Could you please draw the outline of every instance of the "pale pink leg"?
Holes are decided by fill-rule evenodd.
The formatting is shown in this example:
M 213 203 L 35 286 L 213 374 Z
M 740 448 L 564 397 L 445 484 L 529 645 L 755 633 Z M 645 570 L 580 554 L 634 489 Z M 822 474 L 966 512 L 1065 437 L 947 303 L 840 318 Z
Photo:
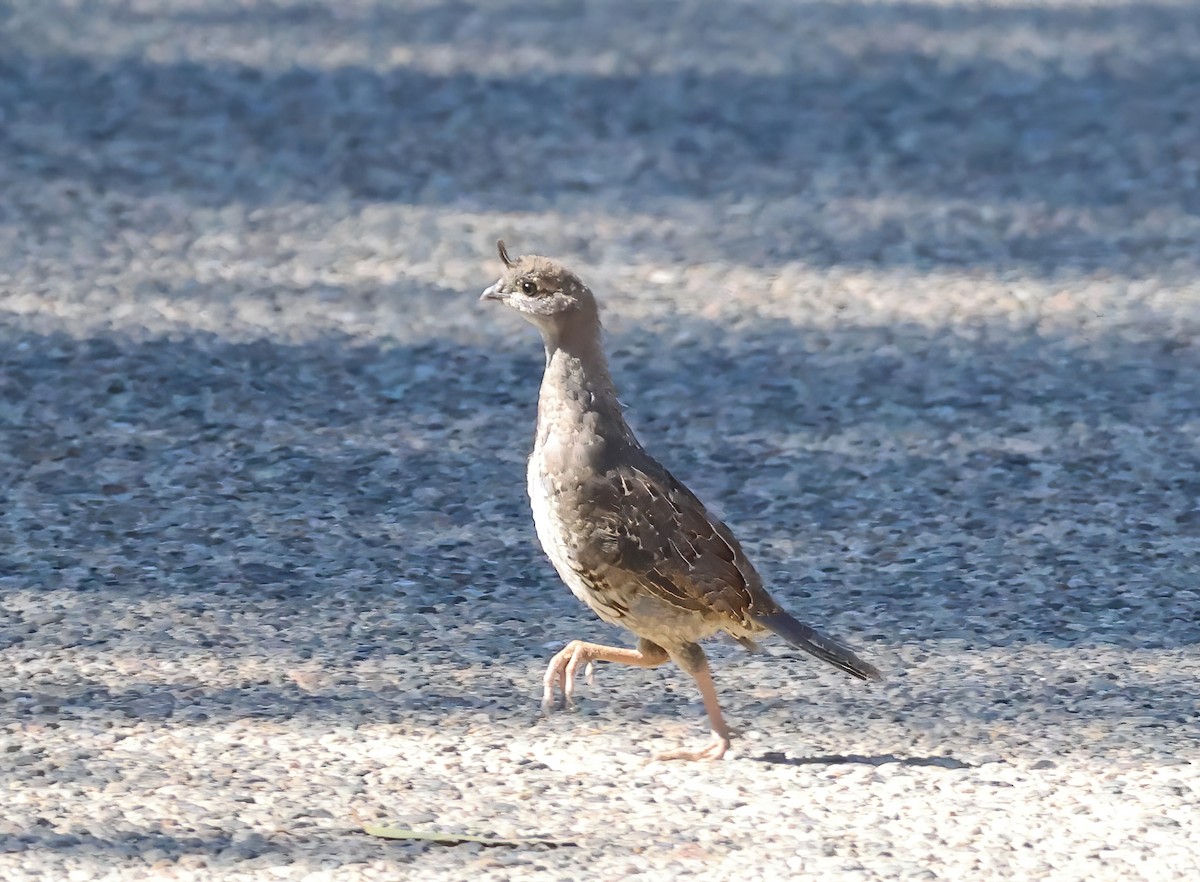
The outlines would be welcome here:
M 565 705 L 570 706 L 573 702 L 575 691 L 575 679 L 581 665 L 590 667 L 593 661 L 605 661 L 647 668 L 656 667 L 666 662 L 669 657 L 665 650 L 647 641 L 640 642 L 637 649 L 619 648 L 575 640 L 568 644 L 552 658 L 547 667 L 543 682 L 544 689 L 542 703 L 543 712 L 549 714 L 553 709 L 555 702 L 555 689 L 561 688 Z
M 709 720 L 712 733 L 709 743 L 705 747 L 695 750 L 680 749 L 657 754 L 654 759 L 663 760 L 716 760 L 722 758 L 730 745 L 730 735 L 718 702 L 714 683 L 706 659 L 700 655 L 701 664 L 689 672 L 697 682 Z

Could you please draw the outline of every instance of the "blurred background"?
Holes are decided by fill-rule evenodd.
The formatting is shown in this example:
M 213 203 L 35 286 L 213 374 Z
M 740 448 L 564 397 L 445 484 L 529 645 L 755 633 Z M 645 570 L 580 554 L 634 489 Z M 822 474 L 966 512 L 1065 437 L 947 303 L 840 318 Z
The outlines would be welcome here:
M 888 706 L 795 660 L 751 660 L 717 647 L 717 678 L 734 721 L 756 720 L 787 753 L 984 757 L 1171 756 L 1194 747 L 1200 604 L 1200 6 L 1190 1 L 678 2 L 368 2 L 364 0 L 20 0 L 0 5 L 0 713 L 21 757 L 31 732 L 63 731 L 5 780 L 58 796 L 10 822 L 9 841 L 48 849 L 43 828 L 79 839 L 56 849 L 81 860 L 106 842 L 184 852 L 127 815 L 130 800 L 202 830 L 205 816 L 134 784 L 105 801 L 85 758 L 116 731 L 137 746 L 108 762 L 115 782 L 150 764 L 203 767 L 202 747 L 158 745 L 174 731 L 222 738 L 232 725 L 277 727 L 236 764 L 273 770 L 272 798 L 316 832 L 313 762 L 347 782 L 332 814 L 395 812 L 375 789 L 422 777 L 404 759 L 482 730 L 513 738 L 531 723 L 543 659 L 568 638 L 614 638 L 567 594 L 535 546 L 523 487 L 542 358 L 536 335 L 515 317 L 475 302 L 500 271 L 493 242 L 562 259 L 592 285 L 602 303 L 616 380 L 645 445 L 730 521 L 780 598 L 894 671 Z M 611 687 L 589 712 L 617 730 L 592 743 L 592 754 L 676 720 L 692 696 L 676 672 L 605 672 Z M 393 748 L 331 760 L 327 744 L 360 744 L 367 726 Z M 528 732 L 570 753 L 578 719 Z M 74 790 L 97 802 L 92 839 L 78 838 Z M 256 832 L 268 821 L 217 811 Z M 800 719 L 793 699 L 822 685 Z

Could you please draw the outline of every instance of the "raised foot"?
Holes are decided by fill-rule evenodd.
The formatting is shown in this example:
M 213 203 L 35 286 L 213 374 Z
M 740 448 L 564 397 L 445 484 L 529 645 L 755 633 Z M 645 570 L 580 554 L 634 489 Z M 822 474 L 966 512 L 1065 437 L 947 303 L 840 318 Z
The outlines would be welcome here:
M 543 713 L 548 715 L 554 710 L 556 703 L 556 691 L 561 689 L 564 707 L 570 707 L 574 704 L 576 678 L 580 665 L 585 665 L 585 676 L 589 685 L 593 684 L 595 650 L 603 648 L 577 640 L 569 643 L 552 658 L 547 667 L 543 680 L 543 695 L 541 705 Z
M 674 760 L 695 761 L 714 761 L 722 758 L 730 746 L 730 738 L 714 732 L 706 746 L 697 750 L 680 749 L 656 754 L 652 759 L 662 761 Z

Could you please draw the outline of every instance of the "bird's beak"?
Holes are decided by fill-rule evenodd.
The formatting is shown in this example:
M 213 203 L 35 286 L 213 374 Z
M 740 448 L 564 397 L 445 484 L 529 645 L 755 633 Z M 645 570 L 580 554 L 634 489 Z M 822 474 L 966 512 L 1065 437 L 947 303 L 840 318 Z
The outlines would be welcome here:
M 491 300 L 500 301 L 504 300 L 504 295 L 501 289 L 501 281 L 499 280 L 483 291 L 480 297 L 480 301 L 487 301 Z

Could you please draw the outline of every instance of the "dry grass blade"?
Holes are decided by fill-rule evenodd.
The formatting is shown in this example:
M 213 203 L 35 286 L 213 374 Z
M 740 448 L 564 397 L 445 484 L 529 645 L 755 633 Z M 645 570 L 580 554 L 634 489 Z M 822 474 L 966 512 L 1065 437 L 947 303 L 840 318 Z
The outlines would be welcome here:
M 528 845 L 545 845 L 557 847 L 576 846 L 576 842 L 569 840 L 540 837 L 507 837 L 438 831 L 422 831 L 404 828 L 375 825 L 364 825 L 363 829 L 368 835 L 387 839 L 431 842 L 443 845 L 454 845 L 466 843 L 478 843 L 485 846 L 514 847 Z

